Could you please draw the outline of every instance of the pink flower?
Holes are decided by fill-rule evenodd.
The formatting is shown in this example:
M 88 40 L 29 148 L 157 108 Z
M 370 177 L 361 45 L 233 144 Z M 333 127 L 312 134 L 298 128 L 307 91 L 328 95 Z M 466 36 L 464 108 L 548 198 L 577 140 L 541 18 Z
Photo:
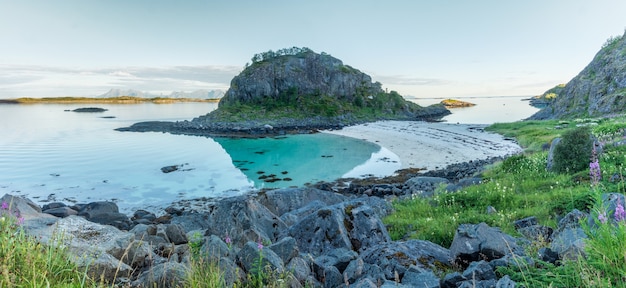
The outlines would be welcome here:
M 614 217 L 616 221 L 619 221 L 626 220 L 626 212 L 624 209 L 623 205 L 618 201 L 618 203 L 615 210 Z
M 230 237 L 227 235 L 226 235 L 225 239 L 225 243 L 229 245 L 230 245 L 232 241 Z
M 604 213 L 598 215 L 598 220 L 603 224 L 605 224 L 607 221 L 606 212 L 602 212 Z
M 8 210 L 9 208 L 9 206 L 7 202 L 2 202 L 0 209 L 1 208 L 3 210 Z
M 260 238 L 259 239 L 257 243 L 257 248 L 260 250 L 262 250 L 264 246 L 263 245 Z

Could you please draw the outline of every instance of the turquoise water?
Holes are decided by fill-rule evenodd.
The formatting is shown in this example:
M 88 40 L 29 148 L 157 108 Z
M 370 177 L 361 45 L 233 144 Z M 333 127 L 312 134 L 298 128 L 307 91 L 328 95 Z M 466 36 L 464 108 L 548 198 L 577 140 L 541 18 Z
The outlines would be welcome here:
M 51 201 L 82 202 L 101 200 L 115 200 L 124 212 L 153 207 L 163 207 L 176 200 L 203 197 L 232 196 L 263 187 L 283 187 L 325 180 L 330 181 L 342 176 L 356 176 L 370 174 L 382 176 L 391 174 L 401 166 L 396 155 L 383 148 L 360 140 L 327 134 L 295 135 L 279 138 L 249 139 L 215 139 L 203 137 L 152 133 L 119 132 L 114 129 L 142 121 L 159 120 L 171 121 L 191 119 L 216 109 L 216 103 L 177 103 L 173 104 L 92 105 L 109 109 L 103 113 L 77 113 L 64 111 L 86 106 L 80 105 L 36 104 L 32 105 L 0 105 L 0 194 L 8 193 L 25 196 L 41 204 Z M 161 167 L 182 164 L 182 170 L 163 174 Z M 272 175 L 280 176 L 281 181 L 267 182 L 257 178 Z
M 375 154 L 381 152 L 381 147 L 375 144 L 352 138 L 319 133 L 316 134 L 254 139 L 239 139 L 219 138 L 213 139 L 220 144 L 230 156 L 234 166 L 238 168 L 250 179 L 254 182 L 256 187 L 270 187 L 301 186 L 307 183 L 314 183 L 320 181 L 331 181 L 340 176 L 363 176 L 359 175 L 349 174 L 354 168 L 364 163 Z M 383 155 L 374 156 L 374 160 L 385 163 L 389 163 L 387 170 L 373 169 L 367 174 L 388 175 L 400 167 L 398 159 L 391 159 L 396 155 L 390 154 L 386 159 Z

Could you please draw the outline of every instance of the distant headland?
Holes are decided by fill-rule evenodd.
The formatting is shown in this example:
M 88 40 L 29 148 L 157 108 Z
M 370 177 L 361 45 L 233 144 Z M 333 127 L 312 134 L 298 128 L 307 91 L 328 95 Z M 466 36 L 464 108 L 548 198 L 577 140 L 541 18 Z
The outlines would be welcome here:
M 218 102 L 220 99 L 209 99 L 187 98 L 172 98 L 162 97 L 146 98 L 131 96 L 121 96 L 117 97 L 102 98 L 88 97 L 55 97 L 33 98 L 28 97 L 12 99 L 0 99 L 0 104 L 38 104 L 42 103 L 57 104 L 126 104 L 151 103 L 163 104 L 181 102 Z

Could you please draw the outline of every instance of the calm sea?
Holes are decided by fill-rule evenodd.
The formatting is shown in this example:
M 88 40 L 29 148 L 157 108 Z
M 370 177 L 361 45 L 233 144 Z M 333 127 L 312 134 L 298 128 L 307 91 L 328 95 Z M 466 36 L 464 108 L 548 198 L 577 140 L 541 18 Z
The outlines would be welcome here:
M 216 109 L 216 103 L 177 103 L 173 104 L 79 105 L 44 104 L 23 105 L 0 104 L 0 194 L 8 193 L 25 196 L 40 204 L 51 201 L 80 202 L 111 200 L 117 202 L 123 212 L 130 213 L 137 209 L 155 210 L 179 199 L 236 195 L 264 187 L 298 186 L 319 181 L 330 181 L 340 177 L 357 177 L 365 175 L 386 176 L 400 168 L 400 159 L 388 150 L 374 144 L 355 139 L 321 133 L 310 135 L 294 135 L 283 137 L 256 139 L 230 139 L 150 133 L 119 132 L 112 129 L 142 121 L 159 120 L 169 121 L 188 120 Z M 530 116 L 536 110 L 518 98 L 477 99 L 475 107 L 458 109 L 445 119 L 450 122 L 477 123 L 510 122 Z M 103 113 L 80 113 L 65 111 L 95 105 L 109 110 Z M 161 167 L 180 164 L 180 171 L 162 173 Z

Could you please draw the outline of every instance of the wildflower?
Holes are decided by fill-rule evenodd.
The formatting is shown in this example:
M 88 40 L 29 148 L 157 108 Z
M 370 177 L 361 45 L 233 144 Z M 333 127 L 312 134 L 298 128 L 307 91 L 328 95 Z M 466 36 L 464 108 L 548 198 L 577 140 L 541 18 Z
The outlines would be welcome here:
M 9 208 L 9 206 L 7 202 L 2 202 L 0 209 L 1 208 L 3 210 L 8 210 Z
M 603 224 L 604 224 L 608 221 L 607 220 L 606 212 L 604 212 L 598 215 L 598 220 Z
M 257 243 L 257 248 L 260 250 L 262 250 L 264 246 L 263 245 L 261 240 L 260 237 Z
M 232 241 L 228 234 L 226 234 L 225 241 L 225 242 L 230 249 Z
M 614 215 L 615 220 L 618 221 L 626 220 L 626 212 L 624 209 L 623 205 L 618 201 L 618 203 L 615 210 Z
M 597 159 L 596 160 L 592 162 L 591 161 L 589 165 L 590 169 L 590 176 L 591 182 L 596 186 L 601 179 L 601 171 L 599 163 Z

